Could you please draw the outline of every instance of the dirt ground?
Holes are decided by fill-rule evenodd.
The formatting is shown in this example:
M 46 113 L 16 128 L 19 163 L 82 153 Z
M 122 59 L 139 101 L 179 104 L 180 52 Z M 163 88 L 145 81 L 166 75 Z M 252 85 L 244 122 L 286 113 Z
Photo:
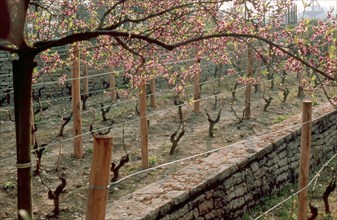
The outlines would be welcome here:
M 263 111 L 264 102 L 261 92 L 253 95 L 251 120 L 240 123 L 231 110 L 231 105 L 240 118 L 244 109 L 243 88 L 237 90 L 237 98 L 233 103 L 231 92 L 223 91 L 219 96 L 223 102 L 220 122 L 214 128 L 215 137 L 208 137 L 208 124 L 207 117 L 203 108 L 207 109 L 214 120 L 220 108 L 213 110 L 215 100 L 212 96 L 213 92 L 212 87 L 203 87 L 202 99 L 203 98 L 201 113 L 193 113 L 193 105 L 185 104 L 183 108 L 186 131 L 173 155 L 168 154 L 171 146 L 170 137 L 178 128 L 179 122 L 177 107 L 173 105 L 173 94 L 164 92 L 157 100 L 157 105 L 155 109 L 148 108 L 149 130 L 149 159 L 151 168 L 155 166 L 219 148 L 249 137 L 255 134 L 268 132 L 268 127 L 285 119 L 301 112 L 301 99 L 296 98 L 296 88 L 291 88 L 291 92 L 287 101 L 282 104 L 282 91 L 278 89 L 268 92 L 274 98 L 267 112 Z M 57 137 L 62 121 L 58 114 L 64 115 L 69 114 L 71 103 L 68 98 L 63 104 L 49 103 L 49 109 L 36 115 L 35 120 L 37 124 L 37 139 L 39 144 L 45 144 L 50 142 L 43 153 L 40 176 L 33 176 L 33 211 L 35 219 L 47 219 L 53 208 L 53 201 L 47 198 L 48 186 L 53 190 L 60 184 L 58 173 L 66 178 L 67 182 L 66 188 L 60 197 L 60 212 L 59 219 L 85 219 L 88 184 L 92 155 L 93 139 L 89 131 L 89 126 L 94 119 L 94 129 L 109 126 L 110 122 L 103 122 L 100 113 L 99 102 L 109 103 L 109 98 L 103 95 L 89 98 L 87 105 L 89 110 L 83 112 L 83 146 L 84 154 L 83 158 L 78 160 L 73 157 L 72 135 L 72 123 L 67 124 L 64 137 Z M 140 151 L 140 126 L 139 119 L 134 107 L 136 102 L 129 102 L 119 107 L 114 107 L 107 113 L 107 117 L 116 121 L 110 133 L 113 137 L 113 161 L 117 164 L 121 156 L 125 155 L 123 140 L 123 126 L 125 147 L 130 157 L 130 161 L 120 169 L 120 179 L 141 170 Z M 0 156 L 1 173 L 0 178 L 0 219 L 16 219 L 16 183 L 14 123 L 10 121 L 6 115 L 1 113 Z M 171 164 L 152 171 L 133 176 L 111 186 L 109 194 L 109 200 L 115 200 L 146 184 L 162 178 L 189 163 L 189 159 L 180 162 Z M 318 93 L 314 101 L 314 106 L 326 102 L 326 98 Z M 33 170 L 35 169 L 35 157 L 32 153 L 34 163 Z M 93 109 L 98 110 L 93 113 Z M 127 123 L 122 126 L 123 122 Z

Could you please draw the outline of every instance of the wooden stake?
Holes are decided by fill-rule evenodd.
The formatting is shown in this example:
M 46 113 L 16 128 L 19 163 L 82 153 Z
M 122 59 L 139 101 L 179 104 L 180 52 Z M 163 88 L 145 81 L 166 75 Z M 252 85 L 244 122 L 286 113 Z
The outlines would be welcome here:
M 257 75 L 258 79 L 262 80 L 261 79 L 261 61 L 260 59 L 257 63 L 258 67 L 257 65 Z M 257 92 L 260 92 L 261 90 L 261 82 L 257 84 Z
M 30 145 L 31 147 L 31 105 L 32 85 L 31 83 L 33 70 L 35 66 L 34 60 L 34 56 L 28 56 L 19 56 L 19 60 L 13 60 L 13 77 L 14 99 L 15 121 L 16 146 L 17 152 L 17 204 L 18 210 L 25 210 L 27 213 L 30 219 L 32 219 L 32 193 L 31 150 Z M 24 219 L 18 213 L 18 220 Z
M 156 89 L 155 84 L 155 79 L 152 79 L 150 82 L 150 91 L 151 89 L 150 101 L 152 109 L 154 109 L 156 105 L 155 96 Z
M 88 198 L 86 220 L 98 219 L 105 219 L 106 207 L 108 193 L 109 183 L 109 176 L 111 163 L 112 151 L 112 136 L 95 136 L 94 141 L 93 158 L 90 172 L 89 181 L 89 187 Z
M 221 64 L 216 65 L 218 66 L 218 70 L 217 77 L 218 78 L 217 83 L 217 87 L 220 88 L 221 88 L 221 82 L 222 84 L 221 80 L 222 81 L 221 77 L 222 79 L 222 73 L 223 65 Z
M 81 138 L 82 130 L 82 126 L 81 107 L 80 86 L 80 71 L 79 56 L 79 52 L 78 47 L 76 44 L 74 47 L 73 57 L 74 57 L 72 69 L 72 78 L 73 76 L 72 85 L 72 99 L 73 121 L 73 135 L 75 136 L 73 144 L 74 148 L 74 157 L 78 159 L 82 158 L 82 136 Z
M 304 89 L 301 84 L 302 84 L 303 74 L 301 70 L 299 73 L 298 71 L 298 84 L 299 82 L 298 87 L 298 92 L 297 97 L 299 98 L 303 98 L 304 96 Z
M 114 102 L 117 98 L 116 85 L 115 72 L 114 74 L 113 70 L 111 70 L 110 79 L 110 85 L 111 101 Z
M 140 85 L 139 92 L 140 112 L 140 116 L 141 136 L 141 151 L 142 167 L 143 169 L 147 169 L 149 167 L 148 152 L 148 134 L 147 117 L 146 98 L 146 85 L 147 84 L 143 83 Z
M 303 190 L 298 194 L 298 220 L 307 220 L 307 188 L 305 188 L 308 183 L 308 178 L 310 162 L 310 153 L 311 135 L 311 131 L 312 109 L 312 101 L 303 101 L 302 116 L 302 120 L 303 126 L 302 124 L 301 139 L 300 159 L 299 174 L 299 180 L 298 182 L 299 190 Z
M 337 55 L 337 41 L 335 41 L 335 55 Z M 335 70 L 334 77 L 337 81 L 337 70 Z
M 31 115 L 30 113 L 31 121 L 31 136 L 32 134 L 31 139 L 31 146 L 35 146 L 36 136 L 35 129 L 36 129 L 35 125 L 34 112 L 34 103 L 32 99 L 31 104 L 32 102 L 31 107 Z
M 199 113 L 200 111 L 200 100 L 201 96 L 200 79 L 200 73 L 196 73 L 194 76 L 194 111 L 195 113 Z
M 249 120 L 251 115 L 251 83 L 249 83 L 246 85 L 245 94 L 245 115 L 244 119 L 247 120 Z M 248 51 L 247 68 L 247 77 L 252 77 L 253 73 L 253 54 L 252 47 L 250 46 L 248 46 Z
M 88 66 L 86 62 L 86 52 L 83 52 L 82 55 L 83 56 L 82 59 L 84 61 L 83 64 L 83 77 L 85 78 L 83 78 L 84 94 L 85 96 L 89 96 L 88 79 Z

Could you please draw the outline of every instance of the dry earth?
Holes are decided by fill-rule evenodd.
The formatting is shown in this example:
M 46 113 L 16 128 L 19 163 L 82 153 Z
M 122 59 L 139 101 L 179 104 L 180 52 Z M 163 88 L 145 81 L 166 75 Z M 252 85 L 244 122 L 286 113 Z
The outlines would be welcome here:
M 264 104 L 261 93 L 253 94 L 252 111 L 252 119 L 239 124 L 231 109 L 231 96 L 230 92 L 219 95 L 223 97 L 224 108 L 221 115 L 221 120 L 215 127 L 215 138 L 208 137 L 208 122 L 204 109 L 199 113 L 193 113 L 193 106 L 185 105 L 183 109 L 186 127 L 186 133 L 179 144 L 173 156 L 169 154 L 171 144 L 170 136 L 178 127 L 177 108 L 172 104 L 173 100 L 170 94 L 163 95 L 158 101 L 158 108 L 149 110 L 149 151 L 151 167 L 155 166 L 219 148 L 249 137 L 255 134 L 262 134 L 268 132 L 268 127 L 300 113 L 301 109 L 301 100 L 296 97 L 296 89 L 293 88 L 286 103 L 282 103 L 282 91 L 278 90 L 268 92 L 274 99 L 267 112 L 262 111 Z M 35 219 L 47 219 L 53 208 L 53 201 L 47 198 L 48 189 L 41 183 L 42 181 L 53 190 L 60 184 L 56 170 L 67 179 L 67 186 L 60 198 L 60 207 L 61 211 L 59 219 L 84 219 L 86 208 L 89 170 L 91 165 L 93 138 L 88 131 L 89 125 L 93 119 L 93 114 L 90 110 L 83 115 L 83 130 L 86 134 L 83 139 L 84 158 L 79 160 L 73 158 L 71 134 L 71 123 L 66 126 L 65 136 L 61 138 L 57 136 L 62 120 L 57 116 L 59 112 L 69 113 L 70 101 L 62 104 L 53 105 L 46 111 L 36 116 L 36 122 L 40 123 L 38 127 L 37 136 L 39 144 L 51 142 L 47 147 L 42 158 L 41 176 L 33 176 L 33 210 Z M 114 118 L 116 122 L 111 132 L 114 139 L 113 154 L 113 161 L 118 162 L 121 156 L 125 154 L 123 146 L 123 121 L 127 122 L 124 128 L 125 132 L 124 140 L 126 149 L 130 156 L 130 162 L 121 168 L 120 179 L 140 170 L 140 150 L 139 121 L 134 109 L 134 103 L 126 105 L 127 107 L 114 108 L 106 115 L 110 118 Z M 0 219 L 14 219 L 16 215 L 16 184 L 14 122 L 9 121 L 3 113 L 1 117 L 0 152 L 1 152 L 0 163 L 1 168 L 0 181 Z M 146 184 L 162 178 L 189 163 L 189 159 L 128 178 L 117 184 L 112 184 L 109 196 L 109 200 L 115 200 Z M 243 89 L 237 91 L 238 100 L 233 103 L 233 107 L 240 117 L 244 108 Z M 219 108 L 213 112 L 214 98 L 212 97 L 203 101 L 203 106 L 207 108 L 212 117 L 216 118 Z M 107 103 L 108 97 L 102 97 L 89 98 L 88 103 L 89 109 L 99 108 L 99 101 Z M 110 125 L 108 122 L 102 122 L 99 110 L 95 114 L 95 129 Z M 326 102 L 324 95 L 318 95 L 313 104 L 317 105 Z M 203 98 L 212 95 L 212 90 L 208 88 L 203 89 Z M 36 156 L 32 155 L 34 161 Z

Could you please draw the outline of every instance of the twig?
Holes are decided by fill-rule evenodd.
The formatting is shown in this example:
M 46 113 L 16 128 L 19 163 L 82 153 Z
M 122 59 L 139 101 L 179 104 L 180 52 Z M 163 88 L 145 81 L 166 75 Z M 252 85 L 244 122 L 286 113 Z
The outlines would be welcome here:
M 285 103 L 288 96 L 290 92 L 288 88 L 285 88 L 283 91 L 283 101 L 281 102 Z
M 223 106 L 219 111 L 217 115 L 217 118 L 213 120 L 213 118 L 212 120 L 206 108 L 204 108 L 205 111 L 207 115 L 209 123 L 209 135 L 210 137 L 214 137 L 214 128 L 215 124 L 219 122 L 221 115 L 221 113 L 223 109 Z
M 322 198 L 324 202 L 325 207 L 325 211 L 327 214 L 331 213 L 330 210 L 329 202 L 328 199 L 330 195 L 336 188 L 336 180 L 332 180 L 334 181 L 331 181 L 327 187 L 325 192 L 323 194 Z
M 85 94 L 86 95 L 81 95 L 82 105 L 82 110 L 87 110 L 86 106 L 86 102 L 89 97 L 89 96 Z
M 61 179 L 61 184 L 56 188 L 54 192 L 51 189 L 48 185 L 46 185 L 40 175 L 41 184 L 45 186 L 48 190 L 48 199 L 53 200 L 54 202 L 54 208 L 52 212 L 54 214 L 48 215 L 49 218 L 58 216 L 60 211 L 59 206 L 59 197 L 60 195 L 63 191 L 66 186 L 66 179 L 58 174 L 60 181 Z
M 265 104 L 263 110 L 265 113 L 267 110 L 267 109 L 270 105 L 273 99 L 273 97 L 269 96 L 269 98 L 265 98 L 263 95 L 262 97 L 266 103 Z
M 106 117 L 106 113 L 108 113 L 110 111 L 111 105 L 106 108 L 104 108 L 104 104 L 103 103 L 99 103 L 101 104 L 101 109 L 103 121 L 108 121 L 108 119 Z
M 116 164 L 112 162 L 111 167 L 111 171 L 113 172 L 113 176 L 111 180 L 111 182 L 116 182 L 118 180 L 119 174 L 119 169 L 123 166 L 128 162 L 129 162 L 129 155 L 127 154 L 123 156 L 122 156 L 118 165 L 116 167 Z
M 115 122 L 114 120 L 110 120 L 110 125 L 108 127 L 107 131 L 103 132 L 98 132 L 97 134 L 94 130 L 93 124 L 90 124 L 90 128 L 89 131 L 91 132 L 92 136 L 99 135 L 99 136 L 104 135 L 105 135 L 109 134 L 112 128 L 112 126 Z
M 318 215 L 318 208 L 314 206 L 310 203 L 309 202 L 309 207 L 311 212 L 311 216 L 307 219 L 310 220 L 315 220 Z
M 72 117 L 73 113 L 71 112 L 69 116 L 66 116 L 61 119 L 64 121 L 61 126 L 61 128 L 59 132 L 58 137 L 62 137 L 64 134 L 63 135 L 64 129 L 64 127 L 68 124 Z
M 179 100 L 179 98 L 180 97 L 176 96 L 174 98 L 174 105 L 175 105 L 178 107 L 178 111 L 179 117 L 181 124 L 183 121 L 183 117 L 182 106 L 184 103 L 183 101 Z
M 242 113 L 242 117 L 240 118 L 237 114 L 235 110 L 234 110 L 232 106 L 231 105 L 231 110 L 239 121 L 238 124 L 242 123 L 244 120 L 244 116 L 247 109 L 245 108 Z
M 185 127 L 183 123 L 181 122 L 176 132 L 175 132 L 171 135 L 170 140 L 172 143 L 171 149 L 170 151 L 170 155 L 173 155 L 174 151 L 176 148 L 178 144 L 178 143 L 185 133 Z M 181 127 L 182 127 L 181 131 L 178 136 L 176 139 L 176 137 Z

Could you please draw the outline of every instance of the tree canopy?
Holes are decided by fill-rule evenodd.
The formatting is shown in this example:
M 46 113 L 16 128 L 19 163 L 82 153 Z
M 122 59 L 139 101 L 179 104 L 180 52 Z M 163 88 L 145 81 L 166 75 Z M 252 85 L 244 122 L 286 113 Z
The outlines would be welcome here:
M 261 0 L 172 0 L 166 1 L 150 0 L 146 1 L 130 0 L 1 0 L 0 4 L 0 39 L 4 40 L 0 45 L 0 49 L 18 55 L 18 60 L 13 63 L 14 85 L 16 99 L 15 106 L 17 128 L 22 128 L 16 130 L 18 154 L 25 154 L 27 159 L 18 158 L 18 164 L 27 162 L 30 158 L 29 146 L 30 142 L 29 114 L 32 82 L 41 74 L 54 71 L 65 66 L 70 59 L 62 59 L 60 54 L 52 48 L 77 43 L 83 52 L 93 49 L 94 53 L 87 54 L 90 65 L 97 65 L 97 60 L 104 59 L 113 68 L 121 68 L 134 85 L 160 74 L 175 83 L 175 77 L 179 75 L 183 80 L 192 76 L 201 69 L 199 61 L 201 57 L 220 64 L 231 62 L 229 50 L 237 57 L 246 50 L 247 45 L 254 48 L 255 57 L 273 68 L 275 72 L 297 73 L 309 68 L 312 72 L 309 78 L 302 79 L 301 84 L 309 90 L 314 88 L 312 84 L 314 77 L 319 80 L 321 86 L 336 86 L 337 72 L 337 61 L 336 18 L 330 12 L 325 20 L 317 21 L 316 25 L 304 19 L 295 24 L 288 25 L 285 19 L 294 3 L 290 0 L 283 1 Z M 177 70 L 162 63 L 174 64 L 183 59 L 194 59 L 195 61 L 190 68 Z M 334 105 L 337 101 L 337 93 L 328 100 Z M 242 83 L 253 79 L 247 77 L 240 79 Z M 40 65 L 48 68 L 38 67 L 41 62 L 49 65 Z M 26 180 L 30 182 L 30 176 L 25 176 Z M 38 55 L 40 63 L 35 63 Z M 73 47 L 69 47 L 70 54 Z M 25 209 L 32 208 L 21 206 Z

